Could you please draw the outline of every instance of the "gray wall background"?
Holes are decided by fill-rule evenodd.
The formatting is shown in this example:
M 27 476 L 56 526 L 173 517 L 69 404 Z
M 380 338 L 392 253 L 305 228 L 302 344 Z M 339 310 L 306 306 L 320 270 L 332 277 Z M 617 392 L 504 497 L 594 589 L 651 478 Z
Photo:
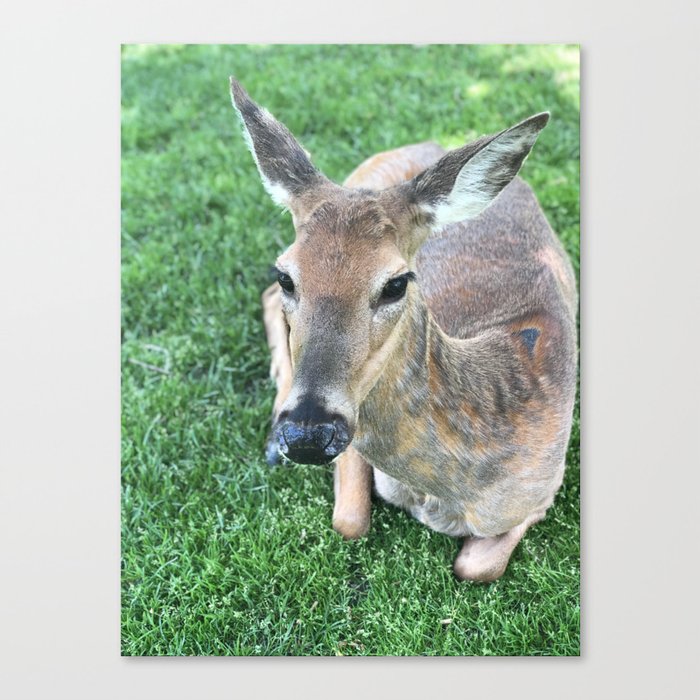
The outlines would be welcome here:
M 124 0 L 117 5 L 29 1 L 4 8 L 0 42 L 2 223 L 0 238 L 0 673 L 5 698 L 134 698 L 314 697 L 476 695 L 499 698 L 624 698 L 691 697 L 696 686 L 698 431 L 698 225 L 696 220 L 700 67 L 698 4 L 673 0 L 658 4 L 611 0 L 599 3 L 542 0 L 535 4 L 503 0 L 473 4 L 436 0 L 426 5 L 358 0 L 331 8 L 327 2 L 261 3 L 200 0 L 191 6 Z M 121 659 L 119 644 L 119 43 L 176 42 L 580 43 L 582 48 L 582 345 L 583 651 L 581 659 Z

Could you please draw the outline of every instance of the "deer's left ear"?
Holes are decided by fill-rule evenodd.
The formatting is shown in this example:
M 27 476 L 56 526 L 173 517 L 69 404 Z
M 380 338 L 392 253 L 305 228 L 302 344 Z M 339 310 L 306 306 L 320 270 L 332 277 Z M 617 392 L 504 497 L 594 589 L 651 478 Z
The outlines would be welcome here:
M 294 211 L 295 205 L 305 192 L 327 180 L 313 165 L 302 147 L 283 124 L 277 120 L 265 109 L 256 104 L 237 81 L 232 76 L 230 79 L 232 102 L 241 120 L 245 138 L 255 161 L 265 188 L 276 203 Z
M 449 152 L 435 164 L 401 187 L 404 195 L 418 210 L 428 227 L 433 230 L 476 216 L 491 203 L 516 175 L 535 142 L 540 132 L 548 122 L 549 112 L 535 115 L 512 127 L 494 136 L 484 137 L 459 149 Z

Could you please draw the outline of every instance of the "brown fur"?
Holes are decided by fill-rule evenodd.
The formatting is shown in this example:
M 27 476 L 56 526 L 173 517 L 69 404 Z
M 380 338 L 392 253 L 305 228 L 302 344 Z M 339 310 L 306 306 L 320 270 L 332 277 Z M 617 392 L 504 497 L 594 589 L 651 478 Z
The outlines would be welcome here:
M 376 155 L 357 168 L 342 187 L 329 182 L 305 160 L 302 148 L 289 144 L 290 133 L 270 117 L 257 117 L 256 107 L 240 88 L 234 88 L 234 102 L 252 139 L 267 188 L 292 210 L 297 239 L 276 263 L 296 281 L 293 295 L 272 288 L 264 294 L 265 323 L 273 356 L 271 372 L 279 384 L 275 412 L 311 400 L 348 422 L 353 442 L 336 461 L 334 527 L 346 537 L 359 537 L 368 531 L 372 474 L 376 493 L 439 532 L 468 538 L 455 563 L 456 575 L 488 582 L 501 575 L 515 546 L 529 526 L 543 517 L 562 481 L 575 389 L 576 346 L 575 329 L 576 292 L 572 268 L 528 185 L 514 176 L 547 118 L 539 115 L 495 136 L 485 138 L 446 155 L 436 144 L 419 144 Z M 473 162 L 469 177 L 483 176 L 497 199 L 476 218 L 430 233 L 457 195 L 457 181 Z M 383 303 L 380 293 L 386 281 L 409 270 L 418 274 L 399 303 Z M 505 152 L 492 178 L 488 157 Z M 252 128 L 263 134 L 264 149 L 259 152 Z M 292 168 L 278 177 L 275 165 L 279 160 Z
M 372 190 L 380 190 L 405 182 L 421 172 L 444 154 L 444 149 L 434 143 L 426 143 L 407 146 L 400 149 L 384 152 L 371 157 L 364 162 L 345 179 L 344 186 L 351 188 L 362 188 Z

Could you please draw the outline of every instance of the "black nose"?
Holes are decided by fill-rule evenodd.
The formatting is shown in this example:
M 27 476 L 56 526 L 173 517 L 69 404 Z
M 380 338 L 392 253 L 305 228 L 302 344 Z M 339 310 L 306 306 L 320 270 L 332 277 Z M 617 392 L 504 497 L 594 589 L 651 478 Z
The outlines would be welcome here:
M 289 459 L 299 464 L 326 464 L 330 462 L 346 449 L 351 440 L 350 433 L 347 423 L 343 418 L 339 417 L 321 423 L 311 423 L 294 420 L 294 416 L 290 414 L 285 420 L 283 416 L 275 431 L 275 436 L 281 453 Z

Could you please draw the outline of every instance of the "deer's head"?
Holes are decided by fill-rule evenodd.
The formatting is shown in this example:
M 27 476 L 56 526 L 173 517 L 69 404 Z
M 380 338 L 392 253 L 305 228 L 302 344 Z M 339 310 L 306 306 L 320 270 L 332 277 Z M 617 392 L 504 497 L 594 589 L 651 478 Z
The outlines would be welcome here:
M 419 298 L 414 267 L 417 250 L 432 230 L 475 216 L 485 208 L 514 177 L 549 117 L 542 113 L 494 136 L 484 137 L 448 154 L 412 180 L 383 191 L 353 190 L 334 184 L 315 168 L 302 147 L 283 124 L 251 100 L 240 84 L 231 78 L 232 102 L 242 121 L 244 133 L 264 185 L 275 202 L 292 212 L 296 240 L 276 261 L 283 308 L 289 330 L 289 346 L 294 374 L 292 389 L 279 414 L 274 429 L 281 453 L 300 463 L 328 463 L 351 443 L 361 402 L 376 383 L 389 359 L 401 351 L 402 339 L 408 328 L 409 309 Z

